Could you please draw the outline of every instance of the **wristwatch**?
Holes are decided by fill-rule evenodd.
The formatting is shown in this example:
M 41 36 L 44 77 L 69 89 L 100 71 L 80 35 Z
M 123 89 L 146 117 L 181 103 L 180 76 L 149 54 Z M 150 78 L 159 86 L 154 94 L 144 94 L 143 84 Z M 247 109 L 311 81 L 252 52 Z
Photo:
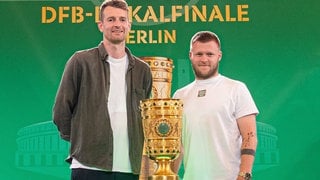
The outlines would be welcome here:
M 241 172 L 237 175 L 241 177 L 242 177 L 246 180 L 251 180 L 252 178 L 252 174 L 248 172 Z

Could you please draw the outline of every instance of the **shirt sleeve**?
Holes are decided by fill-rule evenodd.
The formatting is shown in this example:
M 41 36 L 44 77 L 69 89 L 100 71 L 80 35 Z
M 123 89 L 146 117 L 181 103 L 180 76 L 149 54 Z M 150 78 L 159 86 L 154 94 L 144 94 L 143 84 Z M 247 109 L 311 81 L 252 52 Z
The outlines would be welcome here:
M 236 100 L 235 99 L 236 104 L 235 115 L 236 119 L 237 119 L 244 116 L 252 114 L 258 114 L 259 112 L 253 99 L 247 87 L 244 83 L 240 83 L 236 90 L 235 96 Z

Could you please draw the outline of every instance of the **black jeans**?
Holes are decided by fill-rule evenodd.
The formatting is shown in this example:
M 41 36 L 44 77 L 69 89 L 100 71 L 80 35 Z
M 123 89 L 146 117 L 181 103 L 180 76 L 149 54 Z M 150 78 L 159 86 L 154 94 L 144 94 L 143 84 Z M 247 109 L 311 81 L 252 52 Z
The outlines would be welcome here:
M 71 180 L 137 180 L 139 179 L 139 175 L 137 175 L 130 173 L 112 172 L 100 171 L 96 170 L 84 169 L 81 168 L 71 169 Z

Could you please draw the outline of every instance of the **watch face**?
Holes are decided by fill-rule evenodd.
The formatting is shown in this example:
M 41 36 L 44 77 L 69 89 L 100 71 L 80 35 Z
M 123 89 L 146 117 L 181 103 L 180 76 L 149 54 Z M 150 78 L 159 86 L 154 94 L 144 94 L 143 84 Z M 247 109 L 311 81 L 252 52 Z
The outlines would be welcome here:
M 245 173 L 245 180 L 251 180 L 251 176 L 252 177 L 250 173 Z

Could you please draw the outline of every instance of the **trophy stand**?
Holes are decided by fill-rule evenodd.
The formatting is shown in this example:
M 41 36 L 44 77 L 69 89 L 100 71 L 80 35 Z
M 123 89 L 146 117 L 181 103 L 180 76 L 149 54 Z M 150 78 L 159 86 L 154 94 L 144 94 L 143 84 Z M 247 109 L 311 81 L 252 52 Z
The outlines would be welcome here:
M 171 91 L 172 69 L 173 69 L 172 60 L 164 57 L 142 57 L 142 59 L 150 65 L 152 73 L 153 81 L 152 94 L 150 99 L 145 99 L 140 102 L 140 106 L 143 125 L 143 129 L 145 138 L 145 152 L 148 157 L 156 163 L 157 167 L 153 174 L 148 176 L 148 180 L 177 180 L 180 178 L 171 169 L 171 163 L 180 155 L 181 141 L 182 113 L 183 105 L 180 99 L 170 99 Z M 149 162 L 149 167 L 151 168 Z

